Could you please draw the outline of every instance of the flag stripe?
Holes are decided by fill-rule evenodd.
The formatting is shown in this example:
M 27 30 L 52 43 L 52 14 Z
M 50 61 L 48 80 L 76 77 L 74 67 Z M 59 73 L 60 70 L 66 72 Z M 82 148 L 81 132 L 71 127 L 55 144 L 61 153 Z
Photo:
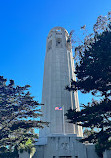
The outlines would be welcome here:
M 55 107 L 55 110 L 62 110 L 62 107 Z

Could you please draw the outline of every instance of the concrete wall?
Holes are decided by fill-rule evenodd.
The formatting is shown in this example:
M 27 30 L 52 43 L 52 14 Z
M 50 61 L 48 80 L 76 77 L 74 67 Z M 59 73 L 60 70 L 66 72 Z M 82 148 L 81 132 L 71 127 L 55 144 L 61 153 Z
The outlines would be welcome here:
M 38 145 L 36 148 L 36 152 L 33 157 L 34 158 L 45 158 L 45 155 L 44 150 L 46 147 L 46 145 Z
M 31 158 L 30 154 L 28 152 L 24 151 L 22 152 L 24 153 L 20 153 L 19 151 L 19 158 Z
M 91 144 L 93 145 L 89 144 L 84 146 L 86 146 L 86 152 L 87 158 L 99 158 L 96 153 L 95 150 L 95 145 Z
M 47 137 L 47 144 L 45 141 L 45 144 L 40 144 L 36 146 L 36 152 L 33 157 L 32 157 L 26 152 L 21 153 L 19 158 L 52 158 L 55 156 L 55 158 L 59 158 L 59 156 L 71 156 L 71 158 L 99 158 L 96 153 L 95 150 L 95 145 L 91 144 L 83 144 L 79 142 L 80 137 L 76 137 L 78 136 L 73 134 L 67 135 L 61 135 L 57 134 L 55 135 L 51 135 Z M 111 151 L 108 150 L 104 152 L 104 154 L 103 158 L 111 158 Z
M 54 137 L 54 135 L 52 136 L 48 136 L 47 143 L 48 144 L 42 145 L 38 145 L 36 149 L 36 152 L 33 158 L 53 158 L 54 155 L 57 158 L 59 158 L 59 156 L 72 156 L 72 158 L 76 158 L 74 157 L 78 156 L 78 158 L 87 158 L 86 152 L 86 148 L 84 144 L 80 143 L 77 139 L 78 139 L 80 138 L 73 134 L 71 135 L 57 135 L 57 133 Z
M 56 155 L 55 158 L 59 158 L 60 155 L 61 157 L 61 155 L 70 156 L 71 154 L 72 158 L 76 158 L 74 157 L 78 156 L 78 158 L 100 158 L 96 155 L 94 145 L 88 145 L 84 146 L 83 144 L 81 147 L 80 143 L 77 143 L 76 141 L 76 148 L 73 150 L 74 154 L 74 156 L 72 152 L 70 152 L 70 149 L 68 153 L 67 150 L 65 152 L 62 150 L 58 152 L 58 154 L 59 156 L 57 156 L 57 153 L 53 154 L 55 153 L 51 154 L 51 153 L 53 150 L 53 146 L 54 147 L 51 143 L 50 146 L 50 148 L 52 151 L 51 151 L 49 152 L 46 145 L 41 145 L 37 146 L 37 151 L 34 156 L 33 158 L 53 158 L 54 155 Z M 23 151 L 25 152 L 19 154 L 19 158 L 32 158 L 28 152 L 27 152 Z M 106 150 L 103 155 L 103 158 L 111 158 L 111 150 Z M 49 142 L 52 143 L 51 139 Z M 64 153 L 64 154 L 62 153 L 63 151 Z M 53 137 L 52 139 L 54 139 Z M 86 153 L 85 151 L 86 149 Z
M 106 150 L 103 155 L 103 158 L 111 158 L 111 150 Z

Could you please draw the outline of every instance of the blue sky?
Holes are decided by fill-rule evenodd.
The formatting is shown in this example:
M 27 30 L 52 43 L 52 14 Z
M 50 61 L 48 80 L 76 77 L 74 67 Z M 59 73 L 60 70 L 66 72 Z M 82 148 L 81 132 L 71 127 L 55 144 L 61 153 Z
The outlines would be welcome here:
M 111 0 L 54 0 L 12 0 L 4 0 L 0 2 L 0 62 L 0 75 L 2 75 L 6 78 L 15 80 L 15 84 L 22 86 L 26 84 L 30 84 L 32 88 L 30 88 L 32 95 L 36 97 L 41 103 L 42 87 L 43 77 L 44 63 L 46 43 L 46 39 L 49 32 L 53 27 L 58 26 L 62 26 L 70 32 L 71 30 L 75 30 L 77 35 L 78 33 L 79 35 L 80 27 L 86 24 L 90 33 L 92 30 L 93 24 L 95 23 L 98 16 L 101 15 L 106 15 L 111 9 Z M 91 96 L 89 95 L 87 96 L 79 94 L 79 103 L 85 103 L 91 100 Z

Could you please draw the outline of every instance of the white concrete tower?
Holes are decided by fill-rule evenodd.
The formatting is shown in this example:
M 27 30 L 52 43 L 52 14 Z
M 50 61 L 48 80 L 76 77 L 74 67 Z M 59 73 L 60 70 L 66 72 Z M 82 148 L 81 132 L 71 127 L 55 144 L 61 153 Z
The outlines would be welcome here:
M 67 31 L 64 28 L 60 27 L 54 27 L 49 33 L 47 39 L 46 49 L 46 53 L 44 67 L 43 89 L 42 94 L 42 103 L 44 103 L 44 105 L 42 108 L 43 116 L 41 120 L 50 122 L 49 123 L 49 127 L 45 127 L 45 128 L 40 130 L 40 137 L 42 137 L 54 134 L 77 134 L 77 136 L 83 136 L 82 132 L 82 128 L 76 125 L 69 123 L 64 115 L 67 111 L 70 108 L 79 110 L 78 96 L 76 92 L 75 93 L 65 90 L 65 86 L 70 84 L 71 79 L 75 80 L 74 69 L 74 63 L 72 53 L 71 44 L 69 40 L 68 39 L 69 35 Z M 62 110 L 55 110 L 55 107 L 62 107 Z

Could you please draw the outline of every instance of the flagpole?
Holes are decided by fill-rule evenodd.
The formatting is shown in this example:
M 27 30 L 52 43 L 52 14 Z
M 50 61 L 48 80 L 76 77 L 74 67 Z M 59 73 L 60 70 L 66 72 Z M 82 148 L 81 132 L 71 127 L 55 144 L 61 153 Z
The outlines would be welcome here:
M 64 112 L 64 104 L 63 107 L 63 132 L 65 136 L 65 125 Z

